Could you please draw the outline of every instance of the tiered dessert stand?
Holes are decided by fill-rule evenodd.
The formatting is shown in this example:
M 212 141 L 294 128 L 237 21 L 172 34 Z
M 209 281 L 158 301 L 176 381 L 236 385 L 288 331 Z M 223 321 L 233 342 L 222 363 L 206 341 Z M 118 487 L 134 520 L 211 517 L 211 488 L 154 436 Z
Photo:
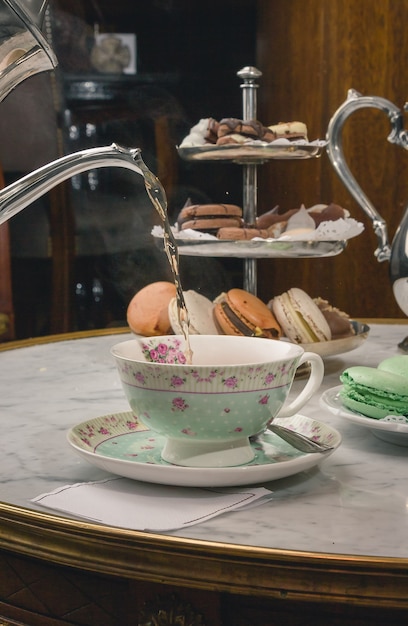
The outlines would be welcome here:
M 244 145 L 228 145 L 220 146 L 209 144 L 200 146 L 184 147 L 180 146 L 178 150 L 181 157 L 186 160 L 234 162 L 243 167 L 243 215 L 245 223 L 254 223 L 257 215 L 257 174 L 259 165 L 272 160 L 283 159 L 307 159 L 319 157 L 322 151 L 322 144 L 314 143 L 288 143 L 255 141 Z M 180 254 L 192 256 L 232 256 L 244 259 L 243 278 L 243 288 L 256 295 L 257 287 L 257 258 L 303 258 L 333 256 L 342 252 L 346 245 L 346 241 L 290 241 L 266 240 L 230 241 L 199 239 L 177 239 Z M 243 81 L 241 85 L 243 101 L 243 120 L 257 119 L 257 80 L 262 74 L 256 67 L 245 67 L 236 74 Z

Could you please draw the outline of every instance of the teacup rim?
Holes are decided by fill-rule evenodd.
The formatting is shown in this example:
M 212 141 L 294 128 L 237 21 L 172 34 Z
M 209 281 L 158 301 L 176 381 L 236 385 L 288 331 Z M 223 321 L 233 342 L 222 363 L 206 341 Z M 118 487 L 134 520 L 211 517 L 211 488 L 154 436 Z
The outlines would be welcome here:
M 217 336 L 217 342 L 220 338 L 223 341 L 240 340 L 255 340 L 261 342 L 275 342 L 280 345 L 284 345 L 290 348 L 289 352 L 276 358 L 261 358 L 257 360 L 235 363 L 217 363 L 217 366 L 226 366 L 231 367 L 263 365 L 273 362 L 278 362 L 289 359 L 300 358 L 305 352 L 304 348 L 300 345 L 292 343 L 290 341 L 257 337 L 238 336 L 228 335 L 192 335 L 191 338 L 196 338 L 213 339 Z M 151 362 L 141 358 L 136 358 L 118 353 L 118 348 L 127 345 L 132 344 L 136 341 L 145 341 L 151 339 L 159 340 L 173 338 L 185 341 L 184 335 L 165 335 L 146 337 L 142 337 L 136 336 L 130 339 L 118 342 L 111 347 L 110 352 L 113 357 L 132 363 L 147 365 L 166 365 L 173 368 L 184 367 L 188 364 Z M 204 368 L 213 367 L 211 363 L 191 364 L 196 368 Z

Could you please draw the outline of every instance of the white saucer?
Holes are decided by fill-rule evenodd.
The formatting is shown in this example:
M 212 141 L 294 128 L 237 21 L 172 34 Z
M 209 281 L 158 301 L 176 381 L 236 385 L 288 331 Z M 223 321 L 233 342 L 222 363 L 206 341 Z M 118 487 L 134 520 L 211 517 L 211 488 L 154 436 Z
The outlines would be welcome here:
M 261 483 L 290 476 L 315 466 L 324 458 L 330 455 L 341 443 L 341 435 L 333 427 L 307 417 L 299 415 L 289 418 L 276 419 L 277 422 L 317 440 L 331 445 L 334 449 L 323 454 L 317 453 L 303 453 L 295 449 L 273 433 L 267 432 L 252 444 L 255 454 L 255 459 L 246 465 L 228 468 L 192 468 L 173 465 L 161 460 L 161 453 L 164 443 L 164 438 L 148 429 L 130 412 L 123 412 L 103 416 L 88 420 L 73 427 L 67 434 L 68 442 L 76 452 L 88 462 L 111 473 L 137 480 L 148 482 L 178 486 L 199 487 L 234 486 Z
M 404 446 L 408 446 L 408 422 L 379 420 L 365 416 L 356 412 L 350 410 L 342 404 L 339 392 L 342 388 L 342 384 L 324 392 L 321 397 L 320 401 L 322 406 L 329 409 L 333 413 L 351 422 L 370 429 L 377 437 L 393 444 Z
M 324 342 L 317 342 L 305 344 L 300 344 L 305 351 L 315 352 L 321 356 L 322 358 L 342 354 L 358 348 L 367 338 L 369 333 L 370 327 L 366 324 L 357 321 L 351 320 L 351 323 L 354 329 L 355 334 L 348 337 L 336 339 Z

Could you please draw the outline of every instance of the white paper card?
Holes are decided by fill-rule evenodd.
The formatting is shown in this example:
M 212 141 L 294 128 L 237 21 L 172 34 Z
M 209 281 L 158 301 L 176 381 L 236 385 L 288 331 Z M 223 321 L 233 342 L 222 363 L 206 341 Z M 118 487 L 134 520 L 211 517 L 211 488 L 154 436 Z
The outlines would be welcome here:
M 200 488 L 178 487 L 146 483 L 116 477 L 94 482 L 67 485 L 36 497 L 32 501 L 42 506 L 108 525 L 137 530 L 163 531 L 176 529 L 200 523 L 226 512 L 230 512 L 245 507 L 262 504 L 272 498 L 272 492 L 264 488 Z

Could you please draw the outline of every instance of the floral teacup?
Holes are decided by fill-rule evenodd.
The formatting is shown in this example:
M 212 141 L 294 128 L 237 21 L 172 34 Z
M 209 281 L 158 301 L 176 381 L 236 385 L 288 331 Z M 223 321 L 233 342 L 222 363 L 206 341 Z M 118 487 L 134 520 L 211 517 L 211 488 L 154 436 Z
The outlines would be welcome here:
M 304 352 L 303 348 L 288 342 L 248 337 L 191 335 L 189 342 L 193 353 L 191 365 L 186 362 L 184 337 L 177 335 L 147 338 L 135 338 L 115 345 L 112 350 L 124 391 L 132 410 L 146 426 L 165 437 L 165 443 L 162 453 L 163 460 L 177 465 L 203 467 L 226 467 L 244 464 L 252 460 L 254 455 L 248 438 L 263 431 L 274 417 L 288 417 L 298 412 L 320 386 L 324 372 L 323 360 L 316 354 Z M 300 394 L 289 404 L 285 404 L 297 368 L 307 361 L 310 365 L 309 378 Z

